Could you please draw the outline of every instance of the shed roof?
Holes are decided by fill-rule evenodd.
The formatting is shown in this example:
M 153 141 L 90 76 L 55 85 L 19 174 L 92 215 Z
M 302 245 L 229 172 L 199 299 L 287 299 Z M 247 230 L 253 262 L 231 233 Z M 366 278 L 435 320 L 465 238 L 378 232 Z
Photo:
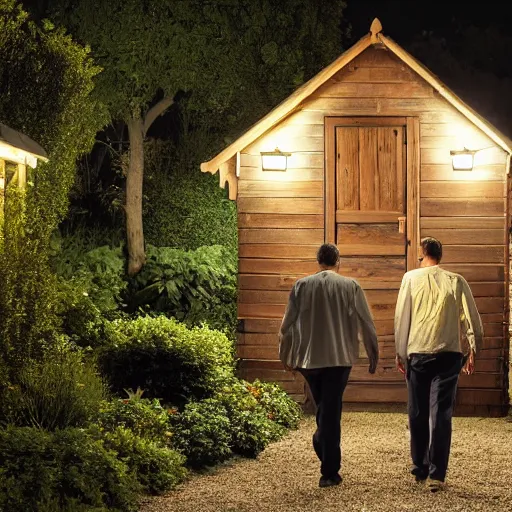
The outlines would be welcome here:
M 382 34 L 382 25 L 376 18 L 372 24 L 370 32 L 362 38 L 333 62 L 304 84 L 255 124 L 240 137 L 212 159 L 201 164 L 202 172 L 216 173 L 222 165 L 281 121 L 297 110 L 301 103 L 311 95 L 321 86 L 370 46 L 376 44 L 383 45 L 412 69 L 429 84 L 454 107 L 507 153 L 512 154 L 512 140 L 502 133 L 464 102 L 427 68 L 391 39 Z
M 32 167 L 35 167 L 38 159 L 45 161 L 49 160 L 47 154 L 41 146 L 29 137 L 13 129 L 0 122 L 0 157 L 19 163 L 26 163 Z

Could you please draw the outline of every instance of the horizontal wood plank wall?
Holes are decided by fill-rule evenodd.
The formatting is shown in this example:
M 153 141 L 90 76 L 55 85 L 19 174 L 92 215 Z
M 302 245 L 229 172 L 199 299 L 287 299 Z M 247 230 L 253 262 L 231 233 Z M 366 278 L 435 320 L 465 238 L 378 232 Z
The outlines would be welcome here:
M 243 375 L 247 378 L 260 378 L 280 382 L 287 391 L 299 397 L 304 391 L 303 380 L 284 371 L 278 359 L 278 331 L 290 289 L 296 279 L 316 271 L 315 252 L 324 239 L 324 117 L 329 116 L 414 116 L 420 119 L 420 235 L 438 237 L 444 244 L 443 266 L 466 277 L 472 288 L 484 322 L 485 339 L 477 358 L 475 375 L 461 377 L 458 403 L 468 407 L 481 406 L 499 408 L 506 403 L 506 358 L 508 354 L 503 328 L 507 280 L 506 183 L 506 155 L 404 64 L 385 50 L 369 49 L 325 84 L 292 115 L 241 152 L 238 194 L 239 252 L 239 298 L 238 313 L 241 321 L 238 348 Z M 381 362 L 376 375 L 368 376 L 366 361 L 360 360 L 353 371 L 345 399 L 349 401 L 406 401 L 405 387 L 401 375 L 394 371 L 393 321 L 394 297 L 388 300 L 385 289 L 383 295 L 370 298 L 380 342 Z M 277 148 L 290 154 L 287 172 L 262 171 L 260 152 Z M 487 148 L 475 154 L 475 165 L 473 171 L 452 171 L 450 150 L 464 147 L 474 149 Z M 361 268 L 360 283 L 365 286 L 364 261 L 347 258 L 341 263 L 344 268 Z

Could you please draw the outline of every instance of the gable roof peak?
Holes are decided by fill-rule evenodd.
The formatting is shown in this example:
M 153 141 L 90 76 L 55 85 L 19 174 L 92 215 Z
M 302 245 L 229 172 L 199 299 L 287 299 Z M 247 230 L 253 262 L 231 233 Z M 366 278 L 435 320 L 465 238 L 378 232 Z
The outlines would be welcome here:
M 381 23 L 379 19 L 375 18 L 372 23 L 370 28 L 371 40 L 372 43 L 378 43 L 378 35 L 382 32 L 383 28 Z

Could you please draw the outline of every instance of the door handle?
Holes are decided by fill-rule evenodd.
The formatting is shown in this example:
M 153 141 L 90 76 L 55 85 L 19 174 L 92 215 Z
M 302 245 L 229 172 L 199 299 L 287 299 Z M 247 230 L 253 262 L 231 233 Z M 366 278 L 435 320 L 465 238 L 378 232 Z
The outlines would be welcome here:
M 404 216 L 405 217 L 399 217 L 398 219 L 399 229 L 399 233 L 405 233 L 406 225 L 406 219 L 408 219 Z

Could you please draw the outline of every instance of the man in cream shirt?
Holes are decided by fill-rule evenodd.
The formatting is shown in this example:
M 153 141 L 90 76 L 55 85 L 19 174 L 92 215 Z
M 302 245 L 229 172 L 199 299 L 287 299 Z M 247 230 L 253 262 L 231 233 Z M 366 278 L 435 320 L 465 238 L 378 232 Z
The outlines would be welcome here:
M 369 372 L 374 374 L 378 360 L 378 346 L 375 328 L 363 290 L 355 280 L 339 275 L 339 251 L 333 244 L 323 244 L 316 255 L 320 270 L 315 274 L 298 280 L 292 288 L 280 332 L 280 358 L 287 370 L 299 370 L 308 383 L 317 408 L 317 429 L 313 437 L 313 446 L 321 464 L 320 488 L 338 485 L 343 480 L 339 474 L 341 464 L 341 453 L 340 449 L 342 398 L 352 366 L 358 357 L 359 349 L 359 340 L 363 341 L 370 363 Z
M 397 369 L 406 375 L 408 391 L 408 409 L 411 440 L 412 472 L 418 482 L 426 480 L 427 487 L 433 492 L 440 490 L 445 480 L 449 458 L 452 428 L 452 417 L 458 379 L 461 369 L 471 375 L 474 370 L 474 359 L 477 345 L 481 343 L 483 336 L 482 323 L 472 294 L 468 284 L 462 276 L 439 268 L 442 255 L 442 244 L 434 238 L 424 238 L 421 243 L 422 252 L 421 267 L 405 274 L 400 288 L 395 315 L 395 336 Z M 464 358 L 460 338 L 465 337 L 469 346 L 469 356 Z

